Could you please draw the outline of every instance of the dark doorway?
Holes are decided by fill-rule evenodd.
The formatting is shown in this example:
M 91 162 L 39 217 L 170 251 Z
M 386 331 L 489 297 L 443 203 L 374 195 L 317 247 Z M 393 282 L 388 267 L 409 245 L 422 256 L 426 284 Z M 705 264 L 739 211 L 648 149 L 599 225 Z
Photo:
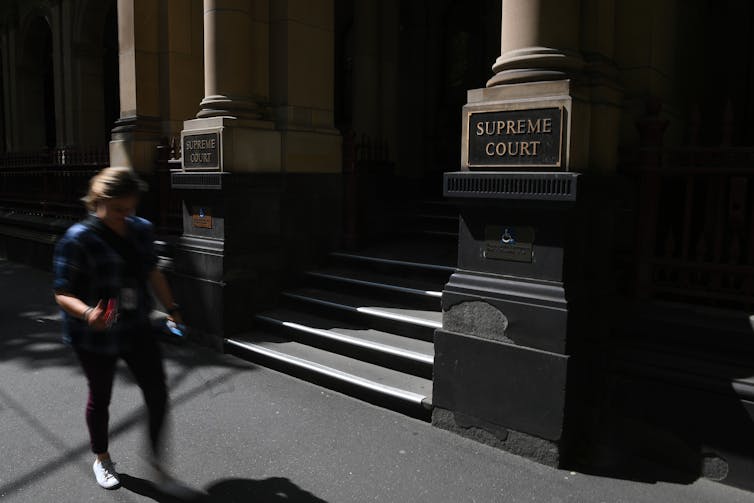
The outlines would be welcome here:
M 423 197 L 439 197 L 442 172 L 460 169 L 461 113 L 469 89 L 481 88 L 492 75 L 491 67 L 500 52 L 500 1 L 465 2 L 448 0 L 436 1 L 403 1 L 381 4 L 370 11 L 354 0 L 338 0 L 335 4 L 335 124 L 345 136 L 353 128 L 357 144 L 364 139 L 372 150 L 379 147 L 372 157 L 387 153 L 385 161 L 397 176 L 414 180 L 413 186 L 430 191 Z M 355 118 L 358 106 L 366 102 L 379 104 L 369 110 L 377 117 Z M 375 81 L 358 82 L 359 62 L 375 76 Z M 366 40 L 355 27 L 367 25 L 377 32 Z M 374 131 L 359 131 L 357 123 L 374 125 Z
M 42 17 L 36 17 L 29 25 L 26 36 L 24 56 L 21 71 L 23 86 L 25 108 L 23 112 L 27 118 L 24 137 L 22 142 L 25 149 L 34 149 L 42 147 L 54 148 L 57 142 L 53 56 L 52 32 L 47 20 Z
M 104 47 L 103 56 L 103 79 L 104 109 L 104 123 L 105 131 L 104 138 L 109 141 L 111 138 L 111 132 L 115 122 L 119 117 L 120 110 L 119 91 L 119 54 L 118 35 L 117 8 L 115 3 L 111 3 L 106 17 L 103 43 Z

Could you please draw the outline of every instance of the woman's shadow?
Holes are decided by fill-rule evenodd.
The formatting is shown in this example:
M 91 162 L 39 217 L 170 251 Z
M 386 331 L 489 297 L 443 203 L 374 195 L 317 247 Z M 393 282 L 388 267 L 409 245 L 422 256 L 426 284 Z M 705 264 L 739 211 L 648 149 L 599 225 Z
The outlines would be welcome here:
M 220 480 L 211 484 L 203 492 L 178 483 L 171 484 L 164 487 L 160 487 L 150 481 L 120 473 L 122 488 L 151 499 L 161 503 L 182 503 L 186 502 L 197 503 L 273 503 L 277 502 L 298 503 L 326 503 L 326 501 L 315 496 L 308 492 L 303 490 L 286 478 L 274 477 L 262 480 L 244 479 L 237 478 Z

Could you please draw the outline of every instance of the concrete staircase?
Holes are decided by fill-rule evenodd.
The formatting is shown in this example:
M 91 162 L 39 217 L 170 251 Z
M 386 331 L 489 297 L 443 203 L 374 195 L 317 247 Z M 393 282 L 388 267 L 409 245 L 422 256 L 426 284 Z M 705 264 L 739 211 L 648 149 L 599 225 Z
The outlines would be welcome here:
M 417 211 L 403 214 L 405 231 L 394 239 L 356 251 L 331 252 L 327 265 L 321 269 L 305 272 L 298 287 L 282 292 L 282 301 L 277 308 L 256 314 L 252 332 L 225 339 L 226 351 L 246 359 L 413 416 L 428 419 L 431 411 L 434 330 L 442 326 L 441 292 L 456 264 L 457 217 L 442 214 L 435 206 L 425 205 Z

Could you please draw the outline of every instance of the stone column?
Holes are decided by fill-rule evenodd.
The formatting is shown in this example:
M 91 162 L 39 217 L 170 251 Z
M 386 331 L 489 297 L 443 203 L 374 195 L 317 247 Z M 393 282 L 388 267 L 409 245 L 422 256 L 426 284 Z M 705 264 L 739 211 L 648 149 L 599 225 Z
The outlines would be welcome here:
M 232 116 L 238 118 L 259 118 L 258 106 L 252 96 L 254 89 L 254 73 L 259 71 L 259 66 L 255 65 L 253 49 L 256 29 L 252 10 L 253 2 L 246 0 L 204 0 L 204 80 L 205 96 L 201 103 L 198 117 Z
M 118 14 L 120 99 L 120 117 L 113 129 L 110 145 L 110 165 L 130 167 L 142 173 L 152 173 L 156 158 L 156 148 L 161 138 L 159 75 L 159 22 L 138 22 L 144 19 L 159 20 L 159 3 L 148 0 L 118 0 Z
M 194 116 L 197 111 L 197 106 L 204 96 L 203 38 L 195 35 L 203 33 L 203 5 L 201 0 L 181 0 L 179 5 L 173 2 L 160 2 L 160 18 L 164 28 L 161 32 L 160 73 L 161 116 L 163 123 L 163 134 L 172 141 L 174 137 L 179 136 L 186 118 Z
M 611 0 L 505 0 L 502 4 L 501 39 L 501 53 L 492 67 L 495 74 L 486 84 L 486 89 L 470 90 L 466 111 L 488 108 L 487 104 L 506 102 L 508 108 L 531 108 L 537 101 L 542 107 L 554 99 L 563 105 L 565 113 L 563 133 L 563 168 L 570 171 L 610 173 L 615 169 L 622 100 L 622 92 L 616 81 L 617 70 L 614 64 L 615 3 Z M 462 157 L 462 168 L 468 167 L 468 160 Z
M 488 87 L 504 84 L 522 82 L 564 79 L 583 68 L 583 61 L 578 52 L 579 36 L 579 14 L 580 0 L 503 0 L 502 5 L 501 54 L 493 65 L 493 71 L 497 74 L 487 82 Z
M 279 172 L 281 168 L 280 136 L 271 121 L 261 113 L 260 103 L 269 101 L 269 0 L 204 0 L 204 95 L 197 118 L 184 121 L 182 136 L 184 169 L 218 171 L 226 172 Z M 205 134 L 218 135 L 211 163 L 194 163 L 195 156 L 187 148 L 186 138 L 205 138 Z
M 222 338 L 248 329 L 253 313 L 272 304 L 285 279 L 313 262 L 327 242 L 337 231 L 340 190 L 340 137 L 333 126 L 333 1 L 277 0 L 204 0 L 204 95 L 197 118 L 184 121 L 182 135 L 182 173 L 171 173 L 172 187 L 180 191 L 183 202 L 183 233 L 175 249 L 176 292 L 192 292 L 177 300 L 186 308 L 186 320 L 208 344 L 222 347 Z M 330 230 L 318 222 L 333 221 Z

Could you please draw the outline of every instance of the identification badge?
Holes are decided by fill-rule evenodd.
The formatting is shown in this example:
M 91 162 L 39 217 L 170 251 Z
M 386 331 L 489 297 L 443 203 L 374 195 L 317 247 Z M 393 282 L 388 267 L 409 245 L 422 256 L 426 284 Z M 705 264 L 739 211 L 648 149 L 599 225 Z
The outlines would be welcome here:
M 125 287 L 121 289 L 120 302 L 120 306 L 122 310 L 132 311 L 138 309 L 138 294 L 135 288 Z

